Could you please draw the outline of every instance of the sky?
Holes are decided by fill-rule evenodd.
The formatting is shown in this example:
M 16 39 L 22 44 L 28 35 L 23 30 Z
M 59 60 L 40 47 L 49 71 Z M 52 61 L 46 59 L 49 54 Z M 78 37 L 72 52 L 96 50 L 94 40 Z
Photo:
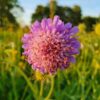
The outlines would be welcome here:
M 56 0 L 58 4 L 59 5 L 72 7 L 74 5 L 79 5 L 81 8 L 83 17 L 84 16 L 100 16 L 100 0 Z M 29 25 L 31 20 L 31 16 L 33 12 L 34 13 L 35 10 L 38 5 L 47 5 L 49 2 L 49 0 L 18 0 L 19 4 L 23 7 L 24 11 L 20 18 L 20 22 L 26 25 Z

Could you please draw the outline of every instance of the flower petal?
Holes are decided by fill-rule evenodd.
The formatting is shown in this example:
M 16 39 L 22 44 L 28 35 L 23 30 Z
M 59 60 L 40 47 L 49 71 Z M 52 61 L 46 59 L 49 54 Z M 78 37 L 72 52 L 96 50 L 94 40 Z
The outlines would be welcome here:
M 75 34 L 79 31 L 77 26 L 75 26 L 70 30 L 69 34 L 70 32 L 70 35 L 74 35 Z

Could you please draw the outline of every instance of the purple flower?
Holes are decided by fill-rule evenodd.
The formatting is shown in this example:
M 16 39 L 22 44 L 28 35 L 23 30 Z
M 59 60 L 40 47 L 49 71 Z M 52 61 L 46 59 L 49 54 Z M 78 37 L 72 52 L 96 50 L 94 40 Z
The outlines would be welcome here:
M 29 64 L 31 64 L 33 69 L 36 70 L 38 70 L 43 73 L 51 73 L 51 74 L 56 72 L 58 68 L 59 69 L 63 69 L 67 68 L 70 64 L 71 62 L 75 62 L 74 54 L 75 55 L 79 53 L 80 44 L 76 37 L 74 35 L 78 32 L 78 28 L 76 26 L 74 27 L 73 28 L 71 23 L 64 24 L 64 22 L 60 20 L 59 16 L 55 16 L 53 20 L 49 18 L 48 19 L 44 18 L 41 22 L 37 21 L 35 21 L 33 25 L 32 25 L 29 33 L 24 35 L 22 39 L 24 52 L 22 53 L 26 56 L 26 60 L 27 60 Z

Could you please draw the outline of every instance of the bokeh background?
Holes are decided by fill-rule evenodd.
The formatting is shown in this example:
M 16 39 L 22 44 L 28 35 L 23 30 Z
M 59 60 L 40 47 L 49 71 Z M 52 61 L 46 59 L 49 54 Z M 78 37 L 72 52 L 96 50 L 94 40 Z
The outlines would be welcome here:
M 53 93 L 50 100 L 100 100 L 100 0 L 52 0 L 54 1 L 46 0 L 0 0 L 0 100 L 39 100 L 40 85 L 41 75 L 37 73 L 36 73 L 32 70 L 30 65 L 26 62 L 24 56 L 22 56 L 23 49 L 21 48 L 22 44 L 21 39 L 24 33 L 27 33 L 29 30 L 29 26 L 36 20 L 40 20 L 44 17 L 48 17 L 54 15 L 59 15 L 64 22 L 71 22 L 79 27 L 79 31 L 78 36 L 81 44 L 80 53 L 77 57 L 76 63 L 75 64 L 71 64 L 69 68 L 63 71 L 58 71 L 56 76 L 55 77 L 55 86 L 53 90 Z M 41 99 L 44 100 L 43 98 L 47 95 L 50 88 L 50 80 L 49 78 L 45 79 L 44 75 L 43 78 L 41 78 L 45 80 L 43 91 L 43 95 Z

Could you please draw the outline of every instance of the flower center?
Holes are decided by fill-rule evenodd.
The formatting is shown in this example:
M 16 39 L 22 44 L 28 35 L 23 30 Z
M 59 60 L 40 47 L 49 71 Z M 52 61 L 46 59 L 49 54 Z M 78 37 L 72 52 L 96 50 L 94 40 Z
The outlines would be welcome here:
M 59 53 L 61 49 L 61 47 L 60 43 L 48 43 L 47 45 L 43 46 L 42 51 L 43 54 L 45 55 L 49 55 L 54 54 L 54 55 Z

